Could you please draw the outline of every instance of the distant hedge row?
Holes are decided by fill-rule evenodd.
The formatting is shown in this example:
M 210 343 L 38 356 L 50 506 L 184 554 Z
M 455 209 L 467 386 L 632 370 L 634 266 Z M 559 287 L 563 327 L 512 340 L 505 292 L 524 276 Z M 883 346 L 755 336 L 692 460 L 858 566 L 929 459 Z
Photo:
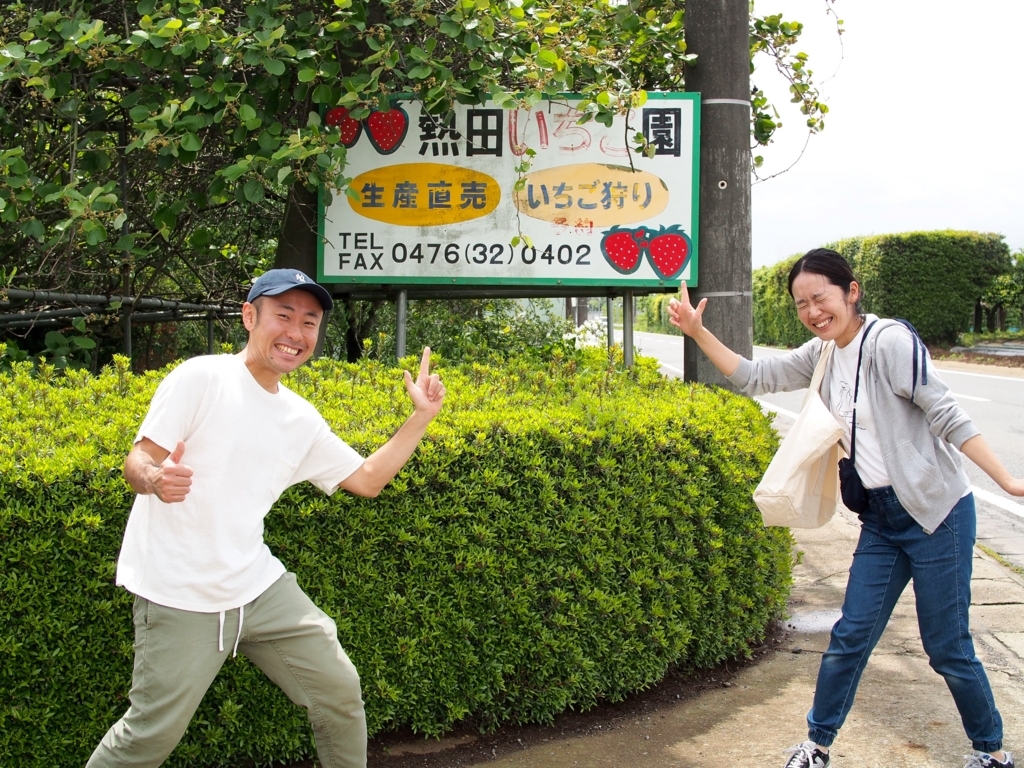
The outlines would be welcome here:
M 654 362 L 641 358 L 632 373 L 607 364 L 603 350 L 547 365 L 517 361 L 500 368 L 472 365 L 441 370 L 449 390 L 445 408 L 407 468 L 375 501 L 339 493 L 330 499 L 308 485 L 292 487 L 267 519 L 267 541 L 316 602 L 337 621 L 341 640 L 361 674 L 371 734 L 405 725 L 425 734 L 439 734 L 465 722 L 485 730 L 507 722 L 545 722 L 568 707 L 583 709 L 652 685 L 674 665 L 707 666 L 748 651 L 783 609 L 790 579 L 790 536 L 782 529 L 764 529 L 750 495 L 778 442 L 756 403 L 723 391 L 660 378 Z M 22 364 L 0 382 L 0 766 L 82 766 L 103 732 L 126 710 L 133 654 L 129 595 L 113 585 L 114 566 L 131 499 L 119 469 L 162 371 L 134 377 L 122 358 L 96 378 L 78 371 L 54 381 L 45 367 L 35 379 Z M 305 715 L 242 657 L 228 661 L 168 766 L 264 765 L 308 757 L 314 753 Z M 382 444 L 410 411 L 398 369 L 369 362 L 355 366 L 321 360 L 293 374 L 288 385 L 313 401 L 340 434 L 365 453 Z
M 905 318 L 913 323 L 926 342 L 955 343 L 958 334 L 970 328 L 976 302 L 998 275 L 1010 269 L 1009 249 L 1001 235 L 947 230 L 851 238 L 829 245 L 851 262 L 864 290 L 863 308 L 882 317 Z M 788 271 L 799 255 L 754 271 L 754 343 L 781 346 L 797 346 L 810 338 L 810 333 L 799 323 L 787 286 Z
M 753 307 L 753 335 L 755 344 L 785 347 L 796 347 L 810 339 L 812 335 L 799 319 L 793 300 L 788 291 L 788 275 L 794 263 L 803 254 L 798 254 L 770 266 L 762 267 L 754 271 L 752 277 Z

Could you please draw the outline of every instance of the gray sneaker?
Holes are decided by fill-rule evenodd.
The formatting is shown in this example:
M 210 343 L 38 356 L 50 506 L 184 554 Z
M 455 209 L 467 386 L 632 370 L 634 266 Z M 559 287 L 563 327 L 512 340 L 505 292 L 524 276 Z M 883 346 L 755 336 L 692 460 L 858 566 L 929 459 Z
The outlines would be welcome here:
M 830 762 L 829 754 L 820 750 L 813 742 L 808 741 L 785 750 L 786 754 L 793 753 L 783 768 L 826 768 Z

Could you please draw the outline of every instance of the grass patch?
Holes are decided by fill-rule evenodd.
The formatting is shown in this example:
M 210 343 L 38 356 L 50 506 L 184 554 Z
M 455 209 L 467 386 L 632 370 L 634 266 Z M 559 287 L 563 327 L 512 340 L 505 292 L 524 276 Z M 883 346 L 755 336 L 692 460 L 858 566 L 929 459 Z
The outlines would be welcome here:
M 976 544 L 977 548 L 994 559 L 1002 565 L 1012 571 L 1021 576 L 1024 576 L 1024 568 L 1016 565 L 1008 561 L 999 554 L 987 546 L 980 544 Z

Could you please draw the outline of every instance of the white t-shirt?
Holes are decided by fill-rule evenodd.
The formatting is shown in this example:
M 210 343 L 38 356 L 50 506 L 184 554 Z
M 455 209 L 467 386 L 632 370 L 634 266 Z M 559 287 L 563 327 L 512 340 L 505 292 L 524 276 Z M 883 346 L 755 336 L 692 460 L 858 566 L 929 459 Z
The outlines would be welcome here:
M 260 386 L 239 357 L 232 355 L 194 357 L 178 366 L 160 384 L 134 441 L 146 437 L 170 452 L 180 439 L 186 442 L 182 462 L 194 469 L 191 490 L 182 503 L 165 504 L 155 495 L 137 495 L 129 517 L 118 562 L 116 582 L 133 593 L 161 605 L 196 612 L 218 612 L 238 607 L 256 599 L 286 571 L 263 541 L 263 519 L 285 488 L 307 479 L 329 494 L 364 462 L 360 455 L 334 434 L 313 406 L 283 386 L 274 394 Z
M 865 487 L 874 488 L 892 485 L 883 462 L 882 450 L 877 437 L 876 425 L 864 381 L 864 367 L 862 361 L 860 376 L 860 386 L 857 396 L 857 430 L 855 468 Z M 855 338 L 843 348 L 835 347 L 832 357 L 832 373 L 829 385 L 830 410 L 845 428 L 841 443 L 849 456 L 850 450 L 850 434 L 852 425 L 854 396 L 854 380 L 857 370 L 857 362 L 864 331 L 863 325 Z

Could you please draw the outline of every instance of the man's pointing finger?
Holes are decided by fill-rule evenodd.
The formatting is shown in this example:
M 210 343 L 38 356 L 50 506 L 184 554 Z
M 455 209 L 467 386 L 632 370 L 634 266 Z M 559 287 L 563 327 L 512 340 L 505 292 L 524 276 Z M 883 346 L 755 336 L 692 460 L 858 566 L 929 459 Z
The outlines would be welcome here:
M 431 352 L 430 347 L 424 347 L 420 365 L 418 381 L 426 381 L 429 376 L 429 372 L 430 356 Z

